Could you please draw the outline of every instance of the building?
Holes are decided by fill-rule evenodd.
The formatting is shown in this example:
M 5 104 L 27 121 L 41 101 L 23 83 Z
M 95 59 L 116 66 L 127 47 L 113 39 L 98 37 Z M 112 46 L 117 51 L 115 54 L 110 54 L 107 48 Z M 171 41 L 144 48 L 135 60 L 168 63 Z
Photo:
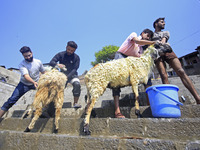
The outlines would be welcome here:
M 200 66 L 200 46 L 198 46 L 195 50 L 197 51 L 188 54 L 179 58 L 180 61 L 183 67 L 183 68 L 187 74 L 188 75 L 200 75 L 200 68 L 199 70 Z

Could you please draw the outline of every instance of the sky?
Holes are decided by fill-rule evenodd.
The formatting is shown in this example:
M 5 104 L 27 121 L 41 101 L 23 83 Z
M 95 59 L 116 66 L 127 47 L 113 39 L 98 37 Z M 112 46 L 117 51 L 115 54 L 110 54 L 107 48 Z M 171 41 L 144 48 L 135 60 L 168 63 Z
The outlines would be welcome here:
M 197 46 L 200 46 L 200 0 L 117 0 L 35 0 L 0 0 L 0 66 L 4 66 L 7 68 L 18 68 L 19 63 L 23 60 L 23 57 L 19 51 L 22 46 L 29 46 L 33 52 L 34 58 L 40 59 L 44 63 L 49 63 L 53 56 L 59 52 L 64 51 L 68 41 L 75 41 L 78 45 L 76 52 L 80 58 L 80 66 L 77 73 L 80 75 L 91 68 L 91 62 L 95 60 L 95 53 L 102 49 L 105 46 L 111 45 L 120 46 L 128 36 L 130 33 L 135 32 L 139 35 L 143 29 L 149 28 L 154 32 L 153 23 L 158 17 L 165 17 L 166 24 L 164 29 L 170 32 L 170 37 L 169 42 L 177 56 L 180 57 L 192 52 L 196 51 Z

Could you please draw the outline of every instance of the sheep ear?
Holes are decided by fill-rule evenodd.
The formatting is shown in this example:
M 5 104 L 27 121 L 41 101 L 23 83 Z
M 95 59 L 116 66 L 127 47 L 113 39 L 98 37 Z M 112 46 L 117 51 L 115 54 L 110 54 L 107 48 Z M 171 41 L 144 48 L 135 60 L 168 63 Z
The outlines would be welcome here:
M 159 58 L 161 56 L 159 54 L 159 50 L 158 50 L 154 48 L 154 52 L 152 53 L 152 57 L 154 60 Z

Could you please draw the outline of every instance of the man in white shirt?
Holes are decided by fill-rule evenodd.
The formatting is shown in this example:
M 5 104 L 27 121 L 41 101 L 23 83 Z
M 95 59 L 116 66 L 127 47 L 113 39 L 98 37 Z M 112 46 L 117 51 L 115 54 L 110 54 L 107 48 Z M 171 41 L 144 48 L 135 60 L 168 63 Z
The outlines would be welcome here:
M 33 58 L 33 54 L 30 48 L 26 46 L 25 46 L 20 49 L 20 51 L 25 59 L 19 64 L 19 68 L 21 73 L 21 78 L 19 83 L 15 89 L 12 95 L 3 105 L 0 110 L 0 119 L 20 98 L 22 96 L 27 92 L 32 89 L 36 89 L 38 85 L 37 81 L 38 81 L 40 76 L 40 72 L 43 73 L 45 73 L 45 69 L 44 69 L 43 65 L 40 60 Z

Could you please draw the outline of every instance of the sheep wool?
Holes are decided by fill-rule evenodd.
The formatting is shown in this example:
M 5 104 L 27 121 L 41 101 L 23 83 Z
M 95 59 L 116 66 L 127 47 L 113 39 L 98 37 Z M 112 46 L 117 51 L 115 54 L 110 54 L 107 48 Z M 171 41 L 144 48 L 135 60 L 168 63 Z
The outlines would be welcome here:
M 56 128 L 55 131 L 58 130 L 59 123 L 58 122 L 60 118 L 60 113 L 63 105 L 64 97 L 64 90 L 67 79 L 67 76 L 56 69 L 52 69 L 52 70 L 47 72 L 44 74 L 42 74 L 38 82 L 38 85 L 36 93 L 33 104 L 31 105 L 36 109 L 34 115 L 34 116 L 31 122 L 25 131 L 27 132 L 33 129 L 35 123 L 39 117 L 42 113 L 42 108 L 43 108 L 49 104 L 50 102 L 54 102 L 55 107 L 56 109 L 55 120 L 55 124 Z M 30 114 L 33 110 L 32 109 L 27 113 Z
M 104 63 L 101 63 L 90 69 L 86 75 L 85 76 L 85 82 L 90 100 L 87 105 L 86 115 L 84 125 L 84 132 L 89 132 L 88 129 L 89 120 L 91 111 L 96 101 L 104 92 L 108 86 L 112 88 L 128 86 L 131 85 L 136 97 L 135 105 L 137 112 L 139 112 L 138 93 L 138 84 L 142 83 L 146 84 L 148 80 L 148 76 L 154 64 L 154 59 L 152 58 L 158 54 L 156 49 L 151 44 L 143 54 L 141 57 L 129 57 L 115 60 Z
M 143 83 L 147 83 L 148 79 L 148 75 L 151 71 L 151 67 L 152 68 L 154 64 L 149 53 L 150 52 L 156 50 L 152 47 L 149 47 L 145 52 L 140 58 L 136 57 L 130 57 L 132 56 L 123 59 L 119 59 L 107 62 L 108 63 L 101 63 L 90 69 L 86 75 L 85 74 L 85 79 L 84 79 L 91 98 L 97 98 L 103 94 L 108 84 L 113 88 L 126 86 L 131 85 L 131 81 L 135 84 Z

